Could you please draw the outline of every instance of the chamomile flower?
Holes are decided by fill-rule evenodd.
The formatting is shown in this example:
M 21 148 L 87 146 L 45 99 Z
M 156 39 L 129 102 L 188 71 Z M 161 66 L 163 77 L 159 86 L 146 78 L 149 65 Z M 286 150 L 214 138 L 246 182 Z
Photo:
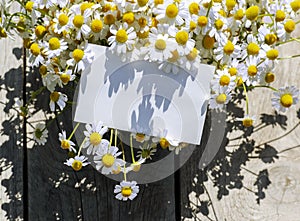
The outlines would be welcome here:
M 76 66 L 76 70 L 78 71 L 82 71 L 85 70 L 86 67 L 91 64 L 94 59 L 94 53 L 87 43 L 83 42 L 79 47 L 70 52 L 70 57 L 71 57 L 67 62 L 68 65 L 72 66 Z
M 101 39 L 104 38 L 105 34 L 103 30 L 106 30 L 102 27 L 104 26 L 103 21 L 102 17 L 101 19 L 101 14 L 97 11 L 95 11 L 94 16 L 90 23 L 91 31 L 92 37 L 93 35 L 93 40 L 96 41 Z
M 218 42 L 218 46 L 217 47 L 214 51 L 215 56 L 217 61 L 220 61 L 222 64 L 227 63 L 231 59 L 237 58 L 240 54 L 241 53 L 241 49 L 239 45 L 237 43 L 238 38 L 234 38 L 231 42 L 231 40 L 228 40 L 224 42 L 222 41 Z
M 170 39 L 168 34 L 164 34 L 160 31 L 165 28 L 162 26 L 158 26 L 158 29 L 154 28 L 151 29 L 151 33 L 149 35 L 149 45 L 146 47 L 141 48 L 141 53 L 146 55 L 145 56 L 145 60 L 163 62 L 161 61 L 165 61 L 171 57 L 172 57 L 172 52 L 174 48 L 174 42 Z
M 241 121 L 243 126 L 245 127 L 249 127 L 253 126 L 253 124 L 256 119 L 256 117 L 254 116 L 246 115 L 242 118 L 236 118 L 237 121 Z
M 256 20 L 257 19 L 260 12 L 260 10 L 259 6 L 255 5 L 251 5 L 253 6 L 248 7 L 245 12 L 246 19 L 245 26 L 246 28 L 250 28 L 251 26 Z
M 50 94 L 50 101 L 49 106 L 51 111 L 53 112 L 55 109 L 55 102 L 58 105 L 61 110 L 63 110 L 65 106 L 67 101 L 68 101 L 68 99 L 67 95 L 64 94 L 60 92 L 55 91 Z
M 285 41 L 289 40 L 291 38 L 291 34 L 292 34 L 296 27 L 296 25 L 295 21 L 291 19 L 288 19 L 281 23 L 278 23 L 277 26 L 277 35 L 280 40 Z
M 73 152 L 76 153 L 76 149 L 75 148 L 74 149 L 75 143 L 68 139 L 67 139 L 66 135 L 66 131 L 63 130 L 60 134 L 59 132 L 59 141 L 61 142 L 60 145 L 62 149 L 68 150 Z
M 228 74 L 228 69 L 223 69 L 225 70 L 216 70 L 216 75 L 214 75 L 214 79 L 211 82 L 211 88 L 215 91 L 216 91 L 220 88 L 218 87 L 226 87 L 230 90 L 234 88 L 236 85 L 235 80 L 235 76 L 231 76 L 229 72 Z
M 252 85 L 257 85 L 260 79 L 260 75 L 264 69 L 264 63 L 260 64 L 259 65 L 260 59 L 257 57 L 255 57 L 251 56 L 246 59 L 246 64 L 240 69 L 241 71 L 241 73 L 240 73 L 243 79 L 246 83 L 247 85 L 254 84 Z
M 195 41 L 191 38 L 192 36 L 190 32 L 189 34 L 189 31 L 185 29 L 180 29 L 182 30 L 177 29 L 175 26 L 171 26 L 168 31 L 169 35 L 172 37 L 173 37 L 174 44 L 177 51 L 180 56 L 187 55 L 193 49 L 195 45 Z
M 114 193 L 117 193 L 116 198 L 119 200 L 127 201 L 128 199 L 132 200 L 136 197 L 139 192 L 139 185 L 138 187 L 136 181 L 122 181 L 120 184 L 115 186 Z
M 282 112 L 284 112 L 293 105 L 297 104 L 298 101 L 299 91 L 295 86 L 286 86 L 288 87 L 281 88 L 273 94 L 274 96 L 275 97 L 271 99 L 272 101 L 272 106 L 278 110 Z
M 156 147 L 157 146 L 147 144 L 147 145 L 142 146 L 138 147 L 141 149 L 137 151 L 138 155 L 137 153 L 137 157 L 141 158 L 150 159 L 150 160 L 152 159 L 151 156 L 153 156 L 157 150 Z
M 69 158 L 64 164 L 73 168 L 73 170 L 78 171 L 82 169 L 82 167 L 86 166 L 90 164 L 89 162 L 85 162 L 89 159 L 84 156 L 76 156 L 73 158 Z
M 54 25 L 53 23 L 54 32 L 59 34 L 63 32 L 64 31 L 68 31 L 69 29 L 72 25 L 71 21 L 67 12 L 63 11 L 58 11 L 55 16 L 53 20 Z
M 220 89 L 213 94 L 212 94 L 210 99 L 209 102 L 209 107 L 212 109 L 221 109 L 228 103 L 231 98 L 230 92 L 227 87 L 221 87 Z
M 159 131 L 159 133 L 158 137 L 156 137 L 152 138 L 152 142 L 156 143 L 160 143 L 159 144 L 162 149 L 165 149 L 169 147 L 170 146 L 177 146 L 179 145 L 179 141 L 177 141 L 177 140 L 173 138 L 168 135 L 168 132 L 165 128 L 163 131 Z
M 265 85 L 269 85 L 274 82 L 276 77 L 274 72 L 274 68 L 272 67 L 267 67 L 260 76 L 260 84 Z
M 33 139 L 40 145 L 45 145 L 46 141 L 47 143 L 48 134 L 48 130 L 46 129 L 46 125 L 42 123 L 38 123 L 35 127 L 33 134 Z
M 121 167 L 125 165 L 125 161 L 116 157 L 122 154 L 122 152 L 117 152 L 119 151 L 118 147 L 114 146 L 109 146 L 109 145 L 105 147 L 102 146 L 96 153 L 96 156 L 94 156 L 94 161 L 96 164 L 96 169 L 100 171 L 103 174 L 110 174 L 117 170 Z
M 46 86 L 49 91 L 52 92 L 54 91 L 57 84 L 59 80 L 59 76 L 55 74 L 47 72 L 45 74 L 41 74 L 42 76 L 42 81 L 44 86 Z M 41 71 L 41 67 L 46 67 L 42 65 L 40 68 Z
M 73 72 L 73 71 L 69 69 L 63 72 L 60 72 L 58 73 L 59 75 L 58 85 L 61 87 L 63 87 L 63 85 L 67 85 L 70 81 L 73 81 L 76 77 L 75 73 L 74 75 Z
M 52 37 L 48 40 L 49 41 L 45 43 L 44 48 L 44 53 L 50 58 L 58 56 L 64 51 L 68 48 L 67 42 L 64 41 L 64 39 L 60 39 L 56 37 Z
M 29 61 L 34 67 L 38 67 L 41 63 L 43 63 L 45 59 L 42 55 L 41 53 L 42 51 L 41 45 L 40 47 L 39 44 L 34 42 L 34 43 L 31 44 L 29 49 L 31 53 L 30 52 Z
M 127 51 L 131 51 L 133 48 L 134 43 L 135 45 L 136 33 L 133 27 L 128 27 L 127 23 L 123 23 L 125 24 L 119 26 L 119 28 L 118 28 L 114 25 L 115 26 L 111 26 L 110 31 L 112 34 L 113 35 L 108 38 L 108 42 L 110 45 L 110 50 L 117 53 L 117 55 L 125 54 Z
M 86 140 L 83 147 L 86 148 L 87 148 L 87 154 L 90 155 L 91 153 L 94 154 L 100 148 L 103 135 L 107 132 L 108 128 L 109 127 L 104 126 L 102 122 L 98 122 L 98 124 L 94 124 L 90 125 L 91 124 L 86 124 L 86 131 L 84 131 L 84 135 L 86 136 Z
M 141 166 L 146 160 L 145 158 L 139 157 L 141 158 L 137 161 L 136 161 L 130 165 L 132 171 L 137 172 L 140 170 Z
M 182 62 L 186 69 L 192 72 L 198 71 L 199 66 L 201 59 L 199 53 L 200 53 L 198 49 L 197 48 L 193 48 L 189 53 L 181 58 Z
M 76 40 L 80 40 L 81 38 L 86 36 L 90 33 L 91 29 L 88 25 L 88 22 L 92 13 L 91 9 L 89 8 L 85 9 L 83 13 L 84 14 L 82 14 L 80 5 L 74 5 L 70 8 L 71 14 L 70 19 L 72 22 L 72 29 L 73 27 L 75 31 L 73 33 L 75 34 L 75 38 Z
M 183 2 L 178 3 L 172 0 L 167 0 L 162 4 L 160 4 L 156 6 L 153 11 L 156 16 L 155 18 L 162 23 L 166 23 L 171 25 L 175 24 L 180 26 L 184 23 L 184 19 L 186 19 L 189 17 L 189 13 L 186 7 L 185 8 L 185 3 Z
M 151 137 L 147 135 L 142 133 L 134 132 L 129 135 L 131 136 L 138 142 L 143 143 L 144 141 L 148 141 L 150 138 Z
M 263 50 L 262 49 L 263 43 L 259 43 L 257 39 L 254 35 L 250 34 L 247 37 L 247 43 L 246 43 L 242 45 L 242 49 L 243 53 L 242 58 L 245 58 L 247 56 L 255 56 L 260 58 L 264 58 L 266 55 L 265 51 Z
M 277 37 L 275 32 L 270 29 L 272 28 L 265 26 L 267 25 L 262 25 L 258 30 L 258 38 L 259 42 L 260 42 L 264 43 L 268 45 L 272 45 L 277 42 Z

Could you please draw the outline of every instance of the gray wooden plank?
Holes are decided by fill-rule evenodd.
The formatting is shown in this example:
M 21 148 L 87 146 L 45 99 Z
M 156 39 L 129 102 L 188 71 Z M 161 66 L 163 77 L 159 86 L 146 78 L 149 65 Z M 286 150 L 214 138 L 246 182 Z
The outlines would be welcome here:
M 21 49 L 22 43 L 20 39 L 13 41 L 9 39 L 0 39 L 0 46 L 1 51 L 0 60 L 0 88 L 0 107 L 1 105 L 0 118 L 1 122 L 0 129 L 0 166 L 1 164 L 0 177 L 1 182 L 0 189 L 0 202 L 1 206 L 0 213 L 0 220 L 15 220 L 23 218 L 23 150 L 22 144 L 23 136 L 22 122 L 18 113 L 14 108 L 15 102 L 15 98 L 22 98 L 22 68 Z

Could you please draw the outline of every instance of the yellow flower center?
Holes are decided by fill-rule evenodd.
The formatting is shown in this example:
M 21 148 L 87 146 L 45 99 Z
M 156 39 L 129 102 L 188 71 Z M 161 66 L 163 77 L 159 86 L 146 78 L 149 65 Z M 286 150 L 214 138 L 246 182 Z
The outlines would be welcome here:
M 98 33 L 102 30 L 103 26 L 103 24 L 101 20 L 97 19 L 96 19 L 92 21 L 91 24 L 91 29 L 94 33 Z
M 195 60 L 198 54 L 198 50 L 195 48 L 193 48 L 187 56 L 186 54 L 186 58 L 190 61 L 191 61 Z
M 235 81 L 236 81 L 237 86 L 241 86 L 243 84 L 243 80 L 242 77 L 238 76 Z
M 25 9 L 29 12 L 31 12 L 33 8 L 34 2 L 30 1 L 28 1 L 25 6 Z
M 223 93 L 219 95 L 216 97 L 216 103 L 219 104 L 224 104 L 225 103 L 227 98 L 226 94 Z
M 236 20 L 240 20 L 244 17 L 244 13 L 243 9 L 238 9 L 234 15 L 234 19 Z
M 198 26 L 197 25 L 194 21 L 190 21 L 190 31 L 196 30 L 194 29 Z
M 247 12 L 245 12 L 247 19 L 248 19 L 252 21 L 256 19 L 258 17 L 259 11 L 259 7 L 255 5 L 250 7 L 245 11 Z
M 75 15 L 73 19 L 73 23 L 75 27 L 80 28 L 81 28 L 81 27 L 84 23 L 84 17 L 81 15 Z
M 60 48 L 60 42 L 58 38 L 54 37 L 52 37 L 49 41 L 49 49 L 52 50 L 56 50 Z
M 147 27 L 146 26 L 148 23 L 146 18 L 142 17 L 138 19 L 138 23 L 141 28 Z
M 35 56 L 38 56 L 40 53 L 40 49 L 37 43 L 33 43 L 32 45 L 31 43 L 30 49 L 31 53 Z
M 290 4 L 291 7 L 294 12 L 297 12 L 300 8 L 300 0 L 294 0 L 296 1 L 292 1 Z
M 60 25 L 63 26 L 67 24 L 68 24 L 69 18 L 66 14 L 60 14 L 58 20 Z
M 64 149 L 70 149 L 70 145 L 71 146 L 69 141 L 67 140 L 62 140 L 61 143 L 61 147 Z
M 196 2 L 192 2 L 189 6 L 189 10 L 190 14 L 198 14 L 200 9 L 199 3 L 198 5 Z
M 170 146 L 170 144 L 166 138 L 161 138 L 159 142 L 162 149 L 165 149 Z
M 82 169 L 82 162 L 78 160 L 74 160 L 72 164 L 72 168 L 76 171 L 78 171 Z
M 253 77 L 254 76 L 256 75 L 258 71 L 256 66 L 254 65 L 250 65 L 248 68 L 248 75 Z
M 126 32 L 126 30 L 122 29 L 121 29 L 117 31 L 116 36 L 116 40 L 120 43 L 124 43 L 128 40 L 128 36 Z
M 41 65 L 39 69 L 40 74 L 43 76 L 47 74 L 47 67 L 45 65 Z
M 66 74 L 67 73 L 62 73 L 60 76 L 61 81 L 65 84 L 67 84 L 70 80 L 70 75 Z
M 102 162 L 104 166 L 109 168 L 110 167 L 114 164 L 115 160 L 115 157 L 113 155 L 109 154 L 105 154 L 102 158 Z
M 280 22 L 284 20 L 286 16 L 284 11 L 280 10 L 277 10 L 276 13 L 275 18 L 276 22 Z
M 294 31 L 295 29 L 295 22 L 293 20 L 289 20 L 284 24 L 284 28 L 287 33 L 290 33 Z
M 202 44 L 205 49 L 212 49 L 214 46 L 215 41 L 214 37 L 210 37 L 209 35 L 205 35 L 202 41 Z
M 95 4 L 91 2 L 83 2 L 80 7 L 81 11 L 82 15 L 83 14 L 85 10 L 90 8 Z
M 143 39 L 148 38 L 149 34 L 149 31 L 144 31 L 146 32 L 137 32 L 137 36 L 141 39 Z
M 178 51 L 176 50 L 175 50 L 170 53 L 172 53 L 172 57 L 171 57 L 167 60 L 171 62 L 176 62 L 180 56 L 179 55 Z
M 147 4 L 149 0 L 137 0 L 137 4 L 138 2 L 139 7 L 143 7 Z
M 220 78 L 219 83 L 221 86 L 225 86 L 229 85 L 230 81 L 230 77 L 226 75 L 222 75 Z
M 51 101 L 56 102 L 59 100 L 60 94 L 57 92 L 55 91 L 50 94 L 50 99 Z
M 268 59 L 269 58 L 270 60 L 274 60 L 278 57 L 279 53 L 277 49 L 272 49 L 268 51 L 267 51 L 266 55 Z
M 231 76 L 235 76 L 237 73 L 237 69 L 233 67 L 231 67 L 231 69 L 230 67 L 228 71 Z
M 266 83 L 270 83 L 274 82 L 275 78 L 275 74 L 271 72 L 268 72 L 265 76 L 265 81 Z
M 7 36 L 7 34 L 4 28 L 0 27 L 0 37 L 6 38 Z
M 248 55 L 256 55 L 258 54 L 260 49 L 259 45 L 258 45 L 255 43 L 250 43 L 247 47 L 247 51 Z
M 214 24 L 217 30 L 220 30 L 223 26 L 224 24 L 222 20 L 221 19 L 217 19 Z
M 283 94 L 280 99 L 280 102 L 282 106 L 287 108 L 291 106 L 293 103 L 293 98 L 291 94 Z
M 81 61 L 84 55 L 84 51 L 80 49 L 75 49 L 72 54 L 73 54 L 73 57 L 76 62 L 77 62 Z
M 164 0 L 154 0 L 154 4 L 157 5 L 165 3 L 164 2 Z
M 101 8 L 102 12 L 107 12 L 111 10 L 112 10 L 112 8 L 110 4 L 105 4 L 104 6 L 103 4 L 102 10 Z
M 124 197 L 128 197 L 132 194 L 132 190 L 131 187 L 122 187 L 121 193 L 123 196 Z
M 112 170 L 112 173 L 116 175 L 120 173 L 121 172 L 121 168 L 118 164 L 118 166 L 116 170 Z
M 208 22 L 208 18 L 205 16 L 199 16 L 197 20 L 197 24 L 201 27 L 202 27 L 206 26 Z
M 275 34 L 269 33 L 271 34 L 267 34 L 265 37 L 265 43 L 269 45 L 270 45 L 274 44 L 277 40 L 277 36 Z
M 171 4 L 167 6 L 166 11 L 166 16 L 170 18 L 174 18 L 178 15 L 178 11 L 179 11 L 176 5 L 175 4 Z
M 37 38 L 41 38 L 45 35 L 47 30 L 46 29 L 44 26 L 40 25 L 38 25 L 35 29 L 35 33 L 37 37 Z
M 137 162 L 131 164 L 132 168 L 132 169 L 134 172 L 138 172 L 140 170 L 141 166 L 141 164 Z
M 101 141 L 102 137 L 98 132 L 94 132 L 92 133 L 91 134 L 89 140 L 92 145 L 95 146 L 99 145 Z
M 123 14 L 123 22 L 125 22 L 129 24 L 132 24 L 134 22 L 135 18 L 134 13 L 132 12 L 127 12 Z
M 224 49 L 224 53 L 226 53 L 228 55 L 232 54 L 234 50 L 234 45 L 229 39 L 226 45 L 225 44 L 223 51 Z
M 136 138 L 135 136 L 136 141 L 141 142 L 143 142 L 145 138 L 145 134 L 140 133 L 136 133 Z
M 226 3 L 225 3 L 228 10 L 230 11 L 231 10 L 235 7 L 236 3 L 236 1 L 234 0 L 226 0 Z
M 178 33 L 177 31 L 175 38 L 177 43 L 181 45 L 185 45 L 187 42 L 189 38 L 189 36 L 187 32 L 185 31 L 179 31 Z
M 104 16 L 104 24 L 109 25 L 111 25 L 115 23 L 115 17 L 111 14 L 106 14 L 108 15 Z
M 253 120 L 250 118 L 247 118 L 243 119 L 242 123 L 244 127 L 251 127 L 253 124 Z
M 159 50 L 164 50 L 166 48 L 166 44 L 165 40 L 161 39 L 157 39 L 155 43 L 155 48 Z
M 227 17 L 226 12 L 222 9 L 217 12 L 223 17 Z

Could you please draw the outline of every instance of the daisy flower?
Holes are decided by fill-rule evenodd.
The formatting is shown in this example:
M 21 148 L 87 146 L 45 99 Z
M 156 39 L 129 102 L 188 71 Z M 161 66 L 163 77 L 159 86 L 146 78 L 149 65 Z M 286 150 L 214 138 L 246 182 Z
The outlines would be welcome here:
M 67 42 L 64 41 L 64 39 L 60 39 L 56 37 L 51 37 L 48 42 L 45 43 L 44 47 L 44 51 L 43 51 L 48 57 L 49 58 L 60 56 L 61 52 L 65 51 L 68 47 Z
M 45 145 L 46 141 L 47 143 L 48 134 L 48 130 L 46 128 L 45 124 L 41 123 L 38 123 L 35 128 L 33 134 L 33 139 L 40 145 Z
M 235 76 L 231 76 L 228 72 L 228 69 L 223 69 L 225 70 L 216 70 L 216 75 L 215 73 L 214 78 L 211 82 L 211 88 L 215 91 L 216 91 L 220 88 L 218 87 L 228 87 L 229 90 L 233 89 L 236 85 L 235 80 Z
M 228 103 L 231 98 L 230 92 L 227 87 L 222 87 L 216 92 L 218 93 L 212 94 L 212 95 L 209 101 L 209 105 L 211 109 L 221 109 Z
M 189 53 L 181 58 L 182 62 L 186 69 L 192 72 L 197 71 L 198 71 L 199 65 L 201 61 L 201 59 L 199 55 L 200 52 L 199 51 L 197 48 L 193 48 Z
M 272 29 L 266 26 L 267 25 L 262 25 L 258 30 L 258 38 L 259 42 L 262 42 L 267 44 L 268 45 L 272 45 L 277 41 L 277 37 L 275 33 L 271 30 Z
M 165 149 L 169 147 L 170 146 L 178 146 L 179 144 L 179 142 L 173 138 L 168 135 L 168 132 L 165 128 L 163 131 L 159 131 L 159 136 L 157 137 L 152 138 L 152 142 L 157 143 L 159 143 L 162 149 Z
M 243 126 L 245 127 L 249 127 L 253 126 L 254 121 L 256 120 L 255 116 L 245 115 L 247 116 L 245 116 L 242 118 L 236 118 L 237 121 L 241 121 Z
M 173 39 L 175 47 L 178 52 L 180 56 L 187 55 L 193 49 L 195 45 L 195 41 L 191 38 L 192 36 L 190 32 L 189 34 L 189 31 L 185 29 L 178 29 L 174 26 L 171 26 L 168 31 L 169 35 L 174 38 Z
M 75 30 L 73 33 L 75 34 L 75 38 L 76 40 L 80 40 L 82 36 L 84 37 L 88 35 L 90 33 L 91 29 L 87 24 L 90 19 L 92 12 L 90 8 L 85 9 L 82 15 L 81 10 L 81 9 L 80 5 L 76 4 L 78 5 L 74 5 L 70 8 L 71 14 L 72 12 L 70 19 L 72 22 L 72 28 L 76 29 Z
M 72 24 L 67 12 L 61 11 L 57 11 L 53 20 L 54 24 L 53 25 L 54 32 L 59 34 L 63 32 L 64 31 L 68 31 Z
M 61 143 L 61 148 L 64 149 L 71 151 L 74 151 L 72 152 L 76 153 L 76 149 L 74 148 L 75 144 L 75 143 L 68 139 L 67 139 L 66 135 L 66 131 L 63 130 L 62 133 L 59 133 L 59 140 Z
M 253 6 L 248 7 L 245 12 L 246 19 L 245 26 L 246 28 L 250 28 L 251 26 L 256 20 L 257 19 L 260 12 L 260 10 L 259 6 L 255 5 L 251 5 Z
M 135 181 L 122 181 L 120 184 L 115 186 L 114 193 L 117 193 L 116 198 L 119 200 L 127 201 L 128 199 L 133 200 L 137 195 L 139 191 L 139 186 L 137 186 L 137 182 Z
M 76 171 L 77 171 L 81 170 L 83 166 L 86 166 L 91 163 L 87 162 L 86 162 L 88 158 L 87 158 L 84 156 L 76 156 L 73 158 L 69 158 L 64 164 L 71 167 Z
M 293 105 L 297 104 L 298 101 L 299 91 L 295 86 L 286 86 L 288 87 L 280 88 L 278 91 L 274 92 L 274 98 L 271 99 L 273 107 L 282 112 L 284 112 Z
M 147 145 L 142 146 L 144 147 L 140 146 L 139 148 L 141 149 L 137 151 L 137 157 L 148 159 L 152 160 L 150 159 L 152 159 L 151 156 L 153 156 L 157 150 L 156 147 L 156 146 L 151 145 L 147 144 Z
M 237 38 L 235 38 L 231 41 L 232 40 L 222 41 L 218 42 L 218 46 L 217 47 L 214 51 L 215 56 L 217 61 L 219 61 L 223 64 L 228 63 L 228 62 L 230 58 L 232 59 L 236 58 L 240 55 L 241 51 L 241 47 L 237 44 Z
M 84 131 L 84 135 L 86 136 L 86 140 L 83 147 L 85 148 L 89 148 L 87 150 L 87 154 L 89 155 L 93 152 L 94 155 L 98 148 L 100 148 L 103 135 L 108 131 L 108 127 L 105 126 L 104 127 L 102 122 L 99 122 L 96 126 L 96 124 L 89 125 L 91 124 L 86 124 L 86 131 Z
M 214 37 L 216 40 L 217 41 L 226 41 L 227 38 L 225 34 L 224 33 L 224 29 L 225 31 L 228 27 L 227 20 L 218 12 L 220 11 L 219 8 L 213 9 L 215 8 L 212 8 L 209 13 L 209 23 L 210 29 L 209 33 L 208 33 L 210 37 Z
M 129 135 L 131 136 L 138 142 L 143 143 L 144 141 L 148 141 L 150 138 L 151 137 L 142 133 L 134 132 Z
M 263 63 L 259 65 L 260 60 L 259 57 L 255 57 L 251 56 L 246 59 L 246 64 L 240 69 L 241 71 L 240 75 L 241 75 L 243 79 L 246 83 L 248 85 L 252 84 L 255 85 L 260 81 L 260 75 L 261 73 L 264 69 L 264 63 Z
M 96 41 L 101 39 L 104 38 L 105 34 L 103 30 L 104 30 L 103 25 L 103 19 L 101 18 L 101 14 L 97 11 L 95 11 L 94 16 L 90 23 L 91 31 L 92 37 L 93 35 L 93 40 Z
M 145 56 L 145 60 L 154 61 L 158 61 L 160 62 L 165 61 L 169 58 L 172 57 L 172 52 L 174 49 L 174 42 L 170 39 L 168 34 L 163 34 L 162 31 L 168 26 L 164 25 L 158 25 L 158 29 L 154 28 L 151 29 L 151 33 L 149 35 L 149 45 L 146 47 L 141 48 L 141 53 L 146 55 Z
M 277 26 L 277 35 L 280 40 L 285 41 L 289 40 L 291 37 L 292 32 L 295 30 L 296 26 L 296 25 L 295 21 L 291 19 L 287 19 L 282 23 L 278 23 Z
M 247 37 L 247 43 L 245 43 L 242 45 L 242 49 L 243 53 L 242 58 L 245 58 L 247 56 L 256 56 L 260 58 L 265 58 L 266 54 L 264 50 L 262 50 L 263 45 L 264 45 L 263 43 L 259 43 L 256 38 L 253 34 L 249 34 Z
M 136 161 L 130 165 L 132 171 L 137 172 L 140 170 L 141 166 L 146 160 L 145 158 L 139 157 L 141 158 L 137 161 Z
M 67 85 L 70 81 L 73 81 L 76 77 L 75 73 L 74 75 L 73 72 L 73 71 L 69 69 L 70 70 L 63 71 L 65 72 L 60 72 L 58 73 L 59 75 L 58 85 L 61 87 L 63 87 L 63 85 Z
M 122 25 L 122 23 L 118 29 L 117 28 L 115 25 L 111 26 L 110 31 L 112 34 L 113 35 L 108 38 L 108 42 L 110 45 L 110 50 L 117 53 L 117 55 L 125 54 L 128 50 L 130 51 L 132 50 L 135 43 L 136 36 L 136 32 L 135 32 L 133 27 L 128 28 L 127 22 Z
M 85 70 L 86 67 L 91 64 L 94 59 L 94 53 L 87 43 L 83 42 L 79 47 L 73 50 L 70 54 L 71 59 L 67 60 L 67 65 L 74 66 L 76 65 L 76 69 L 77 71 L 81 71 Z
M 155 17 L 159 22 L 168 24 L 172 25 L 175 24 L 180 26 L 184 23 L 184 19 L 186 19 L 189 17 L 189 13 L 186 7 L 184 2 L 177 3 L 172 0 L 167 0 L 162 4 L 160 4 L 156 6 L 153 10 L 154 14 L 156 14 L 156 17 Z
M 107 145 L 109 146 L 102 146 L 99 151 L 96 152 L 96 156 L 94 156 L 94 161 L 96 164 L 96 169 L 100 171 L 103 174 L 110 174 L 114 172 L 114 171 L 118 171 L 119 168 L 125 165 L 125 161 L 116 157 L 122 154 L 122 152 L 118 152 L 119 148 L 115 146 L 111 146 Z
M 274 71 L 274 69 L 271 65 L 269 68 L 268 66 L 260 76 L 260 84 L 265 85 L 269 85 L 273 82 L 275 81 L 275 75 L 273 71 Z
M 61 110 L 63 110 L 65 106 L 67 101 L 68 101 L 68 97 L 64 94 L 60 92 L 55 91 L 50 94 L 50 104 L 49 102 L 50 110 L 53 112 L 55 109 L 55 102 L 58 105 Z
M 29 61 L 34 67 L 38 67 L 41 63 L 43 63 L 45 59 L 44 58 L 41 54 L 42 49 L 41 48 L 38 43 L 32 43 L 30 46 L 29 51 L 30 49 L 30 54 Z
M 59 80 L 59 76 L 55 74 L 51 73 L 47 72 L 49 73 L 41 74 L 42 76 L 42 81 L 44 86 L 46 86 L 49 91 L 52 92 L 54 91 L 57 84 Z M 40 66 L 43 67 L 45 66 Z

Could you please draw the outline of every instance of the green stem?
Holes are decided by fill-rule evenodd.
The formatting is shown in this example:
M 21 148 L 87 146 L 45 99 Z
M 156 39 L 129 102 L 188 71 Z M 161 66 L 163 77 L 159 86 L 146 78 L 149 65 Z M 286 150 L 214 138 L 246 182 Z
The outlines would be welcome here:
M 83 145 L 85 142 L 87 138 L 85 137 L 79 148 L 77 156 L 79 156 L 82 149 Z
M 246 113 L 248 116 L 249 112 L 249 100 L 247 91 L 245 83 L 243 81 L 243 88 L 245 93 L 246 99 Z
M 70 140 L 76 131 L 79 125 L 80 125 L 79 121 L 74 128 L 72 132 L 68 138 L 67 140 Z
M 109 146 L 110 147 L 112 143 L 113 133 L 113 129 L 111 129 L 110 141 Z
M 117 128 L 115 131 L 114 145 L 115 146 L 117 146 Z
M 120 142 L 121 150 L 122 148 L 122 153 L 123 161 L 127 162 L 125 160 L 125 156 L 124 147 L 122 142 Z M 127 181 L 126 170 L 126 166 L 124 163 L 124 174 L 123 172 L 124 176 L 124 180 Z
M 131 154 L 133 163 L 137 162 L 135 161 L 133 147 L 132 137 L 130 134 L 130 142 Z
M 300 53 L 299 55 L 294 55 L 280 58 L 278 58 L 278 60 L 282 60 L 294 58 L 300 57 Z

